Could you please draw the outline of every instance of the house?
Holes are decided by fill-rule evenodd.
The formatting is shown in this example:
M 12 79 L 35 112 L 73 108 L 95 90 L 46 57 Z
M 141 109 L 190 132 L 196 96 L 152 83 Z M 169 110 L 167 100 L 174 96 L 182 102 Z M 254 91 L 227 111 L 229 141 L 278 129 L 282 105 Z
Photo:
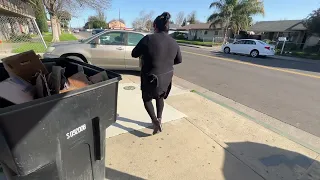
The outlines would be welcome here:
M 256 34 L 260 34 L 261 35 L 261 39 L 268 39 L 272 41 L 277 41 L 279 36 L 280 37 L 287 37 L 288 41 L 296 43 L 305 43 L 307 36 L 306 28 L 303 24 L 303 20 L 282 20 L 278 21 L 264 21 L 258 22 L 250 27 L 248 31 L 252 31 Z
M 169 34 L 173 34 L 173 33 L 178 31 L 178 28 L 180 28 L 180 26 L 176 24 L 169 24 Z M 152 29 L 153 29 L 153 28 L 152 27 Z
M 200 23 L 198 24 L 190 24 L 179 28 L 176 30 L 183 31 L 188 31 L 188 40 L 193 40 L 208 41 L 208 42 L 212 41 L 217 42 L 223 42 L 224 32 L 220 25 L 216 25 L 215 27 L 211 27 L 209 23 Z M 228 36 L 232 34 L 228 33 Z
M 122 22 L 118 20 L 113 20 L 109 22 L 108 25 L 109 29 L 126 29 L 126 25 Z
M 288 43 L 294 44 L 298 46 L 297 48 L 300 49 L 304 48 L 303 49 L 308 47 L 317 45 L 319 42 L 320 38 L 316 36 L 309 36 L 307 32 L 307 29 L 303 23 L 303 20 L 282 20 L 278 21 L 264 21 L 258 22 L 250 27 L 249 30 L 254 32 L 255 34 L 259 34 L 261 35 L 261 39 L 268 39 L 272 41 L 277 41 L 279 36 L 280 37 L 286 37 L 288 41 Z

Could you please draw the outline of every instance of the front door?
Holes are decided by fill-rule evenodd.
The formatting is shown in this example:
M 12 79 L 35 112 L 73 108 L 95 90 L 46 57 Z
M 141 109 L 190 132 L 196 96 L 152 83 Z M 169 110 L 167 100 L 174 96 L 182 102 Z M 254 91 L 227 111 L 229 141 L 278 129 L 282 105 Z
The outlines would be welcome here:
M 230 49 L 232 53 L 239 53 L 239 48 L 241 41 L 242 40 L 239 40 L 231 44 L 230 45 Z
M 245 52 L 246 51 L 245 48 L 247 48 L 243 45 L 245 45 L 245 40 L 241 40 L 237 41 L 234 45 L 235 47 L 235 53 L 240 53 L 241 54 Z
M 131 55 L 131 53 L 134 48 L 144 36 L 143 34 L 138 33 L 128 32 L 127 35 L 127 44 L 126 48 L 125 59 L 126 69 L 133 70 L 138 70 L 140 68 L 139 65 L 139 58 L 133 58 Z
M 98 39 L 99 37 L 99 44 L 95 45 L 91 45 L 91 62 L 95 65 L 103 68 L 110 69 L 124 69 L 125 67 L 125 59 L 124 61 L 125 53 L 125 33 L 123 32 L 118 32 L 115 31 L 111 32 L 107 32 L 97 37 Z
M 245 44 L 242 46 L 244 46 L 243 51 L 244 51 L 243 54 L 250 54 L 253 49 L 256 49 L 256 45 L 255 41 L 249 40 L 245 40 Z

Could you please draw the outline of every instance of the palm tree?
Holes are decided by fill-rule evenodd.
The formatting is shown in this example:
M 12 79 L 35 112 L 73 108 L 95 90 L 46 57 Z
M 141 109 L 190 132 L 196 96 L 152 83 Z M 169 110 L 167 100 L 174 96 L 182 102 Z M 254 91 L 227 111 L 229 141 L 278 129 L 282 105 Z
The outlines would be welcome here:
M 249 26 L 252 21 L 251 15 L 255 15 L 260 14 L 264 15 L 264 6 L 262 1 L 258 0 L 218 0 L 212 3 L 211 2 L 210 8 L 214 8 L 217 10 L 211 15 L 210 15 L 207 21 L 211 23 L 211 27 L 215 27 L 219 23 L 224 30 L 224 38 L 223 43 L 225 43 L 229 27 L 233 32 L 238 34 L 241 29 L 245 29 Z

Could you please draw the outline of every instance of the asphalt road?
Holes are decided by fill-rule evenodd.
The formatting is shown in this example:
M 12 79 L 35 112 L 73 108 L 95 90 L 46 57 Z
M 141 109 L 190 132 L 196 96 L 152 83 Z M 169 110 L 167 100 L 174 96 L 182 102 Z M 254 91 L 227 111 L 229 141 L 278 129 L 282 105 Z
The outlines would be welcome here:
M 183 58 L 183 63 L 175 68 L 175 75 L 233 100 L 291 125 L 320 137 L 320 67 L 320 63 L 310 63 L 282 60 L 267 58 L 260 58 L 254 59 L 249 57 L 237 55 L 227 55 L 219 53 L 215 53 L 205 50 L 193 48 L 181 47 Z
M 92 32 L 81 31 L 78 33 L 73 34 L 79 39 L 83 39 L 88 38 L 91 36 L 92 36 Z

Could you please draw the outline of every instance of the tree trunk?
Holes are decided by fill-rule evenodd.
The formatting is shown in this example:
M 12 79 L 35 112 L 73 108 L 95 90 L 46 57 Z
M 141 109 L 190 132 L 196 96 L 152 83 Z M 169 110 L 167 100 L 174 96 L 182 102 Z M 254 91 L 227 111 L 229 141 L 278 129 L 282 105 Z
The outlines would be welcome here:
M 58 29 L 59 37 L 61 36 L 61 25 L 59 21 L 57 24 Z
M 223 44 L 226 44 L 227 34 L 228 32 L 228 28 L 226 26 L 225 30 L 223 42 Z
M 58 19 L 56 15 L 52 15 L 51 18 L 51 23 L 52 33 L 53 39 L 52 37 L 52 42 L 57 42 L 61 41 L 59 39 L 59 34 L 58 23 Z
M 60 20 L 57 20 L 57 24 L 59 37 L 60 37 L 62 33 L 61 30 L 61 25 Z

